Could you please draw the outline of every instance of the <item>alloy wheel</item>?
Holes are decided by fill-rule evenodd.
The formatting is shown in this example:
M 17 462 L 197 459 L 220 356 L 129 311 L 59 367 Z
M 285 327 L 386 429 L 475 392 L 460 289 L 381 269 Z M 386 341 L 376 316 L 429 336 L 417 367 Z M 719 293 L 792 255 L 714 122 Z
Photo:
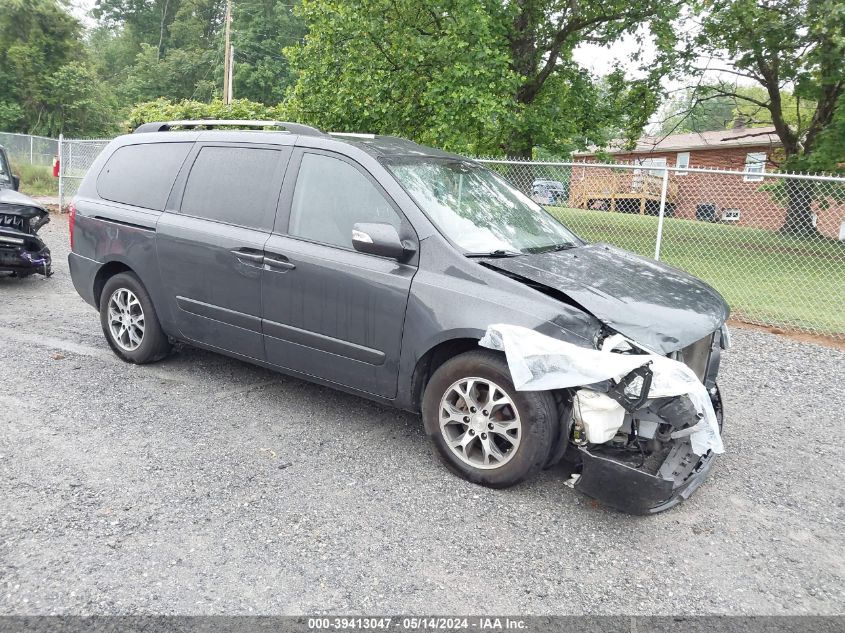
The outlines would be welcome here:
M 143 309 L 137 296 L 130 290 L 126 288 L 119 288 L 111 294 L 108 305 L 108 326 L 113 340 L 123 351 L 135 351 L 143 341 L 145 325 Z
M 490 380 L 476 377 L 468 377 L 455 382 L 447 389 L 440 402 L 439 420 L 441 433 L 453 454 L 466 464 L 478 469 L 493 469 L 501 467 L 513 458 L 519 446 L 522 428 L 520 418 L 516 406 L 501 386 Z

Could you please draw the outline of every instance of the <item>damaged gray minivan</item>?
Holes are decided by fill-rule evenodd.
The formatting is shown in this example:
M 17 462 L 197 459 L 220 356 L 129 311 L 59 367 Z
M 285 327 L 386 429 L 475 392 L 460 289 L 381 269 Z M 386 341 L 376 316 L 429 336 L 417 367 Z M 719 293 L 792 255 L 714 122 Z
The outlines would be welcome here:
M 728 306 L 712 287 L 675 269 L 604 244 L 588 244 L 502 177 L 471 160 L 397 138 L 324 132 L 299 124 L 258 121 L 178 121 L 146 124 L 110 143 L 88 171 L 71 208 L 70 274 L 81 297 L 97 309 L 108 345 L 125 361 L 145 364 L 165 357 L 176 340 L 419 413 L 438 455 L 449 469 L 472 482 L 493 487 L 512 486 L 569 456 L 575 467 L 574 488 L 622 511 L 645 514 L 664 510 L 687 498 L 708 474 L 716 452 L 693 447 L 706 415 L 722 420 L 721 398 L 716 382 L 721 350 L 726 347 Z M 509 354 L 478 345 L 495 323 L 542 337 L 532 367 L 541 372 L 555 360 L 543 358 L 543 342 L 569 344 L 567 353 L 604 351 L 603 361 L 625 361 L 626 373 L 586 384 L 538 390 L 516 389 Z M 690 373 L 705 395 L 706 405 L 686 394 L 666 396 L 656 388 L 662 359 Z

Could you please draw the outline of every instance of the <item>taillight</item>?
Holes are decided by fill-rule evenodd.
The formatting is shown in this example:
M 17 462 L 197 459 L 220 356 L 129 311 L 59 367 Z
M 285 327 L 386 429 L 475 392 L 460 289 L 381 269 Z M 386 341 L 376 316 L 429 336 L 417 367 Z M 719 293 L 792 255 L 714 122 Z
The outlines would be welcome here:
M 76 209 L 75 205 L 72 200 L 68 206 L 69 222 L 69 229 L 70 247 L 73 251 L 74 241 L 74 232 L 76 213 Z

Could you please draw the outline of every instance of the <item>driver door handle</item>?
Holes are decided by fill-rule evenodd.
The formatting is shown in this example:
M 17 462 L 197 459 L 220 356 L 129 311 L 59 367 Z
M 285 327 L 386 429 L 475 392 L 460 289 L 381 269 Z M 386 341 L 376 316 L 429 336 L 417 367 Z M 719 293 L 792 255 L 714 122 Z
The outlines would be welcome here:
M 240 261 L 244 263 L 251 262 L 259 265 L 263 263 L 264 257 L 263 252 L 256 252 L 251 249 L 235 249 L 230 252 Z
M 269 268 L 281 271 L 293 270 L 297 267 L 284 255 L 273 253 L 266 253 L 264 257 L 264 265 Z

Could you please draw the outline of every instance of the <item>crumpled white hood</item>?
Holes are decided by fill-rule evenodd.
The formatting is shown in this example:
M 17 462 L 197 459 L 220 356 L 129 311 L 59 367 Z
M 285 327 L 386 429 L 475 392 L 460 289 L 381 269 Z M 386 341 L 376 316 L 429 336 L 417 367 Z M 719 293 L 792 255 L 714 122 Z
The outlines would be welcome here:
M 704 417 L 690 436 L 692 450 L 699 456 L 711 450 L 715 453 L 723 453 L 724 449 L 712 403 L 705 387 L 691 369 L 681 362 L 655 354 L 621 354 L 584 348 L 548 336 L 524 327 L 505 324 L 495 324 L 489 326 L 479 345 L 504 352 L 516 390 L 533 391 L 580 387 L 610 379 L 618 380 L 634 369 L 650 361 L 653 377 L 648 396 L 654 398 L 688 395 L 696 409 Z

